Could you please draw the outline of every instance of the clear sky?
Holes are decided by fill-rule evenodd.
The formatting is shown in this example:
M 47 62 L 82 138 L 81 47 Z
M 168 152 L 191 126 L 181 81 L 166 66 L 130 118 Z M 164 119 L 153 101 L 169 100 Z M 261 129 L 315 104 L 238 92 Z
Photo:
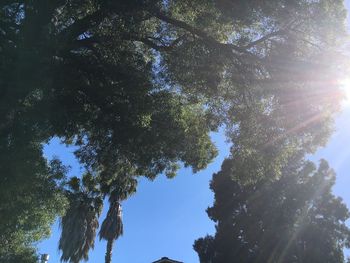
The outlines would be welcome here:
M 218 171 L 223 160 L 228 154 L 228 145 L 225 144 L 223 136 L 219 134 L 213 134 L 212 138 L 220 150 L 220 154 L 210 166 L 204 171 L 194 174 L 188 169 L 181 169 L 177 177 L 168 180 L 163 174 L 153 181 L 145 179 L 140 180 L 137 193 L 123 203 L 124 234 L 115 244 L 112 262 L 125 263 L 150 263 L 164 256 L 186 262 L 198 262 L 197 255 L 192 248 L 193 243 L 195 239 L 214 232 L 214 226 L 207 216 L 205 210 L 213 201 L 213 195 L 209 188 L 209 181 L 213 172 Z M 72 153 L 73 149 L 68 149 L 69 154 L 64 146 L 59 144 L 58 140 L 53 140 L 44 153 L 50 158 L 55 155 L 61 158 L 64 163 L 72 166 L 71 175 L 80 174 L 80 169 Z M 53 228 L 51 238 L 39 244 L 40 252 L 50 254 L 49 263 L 59 263 L 58 242 L 59 237 L 58 222 Z M 95 248 L 89 255 L 89 262 L 103 262 L 106 242 L 96 240 Z M 100 219 L 103 219 L 108 208 L 107 203 Z
M 205 170 L 193 175 L 190 169 L 182 169 L 174 179 L 168 179 L 162 175 L 153 181 L 141 179 L 136 194 L 123 203 L 124 236 L 115 242 L 112 263 L 150 263 L 164 256 L 187 263 L 198 263 L 198 256 L 192 248 L 194 240 L 205 235 L 214 233 L 214 225 L 207 216 L 205 209 L 213 203 L 213 195 L 208 186 L 213 172 L 218 171 L 223 160 L 228 154 L 228 147 L 222 134 L 213 134 L 212 138 L 220 151 L 219 155 L 211 165 Z M 350 176 L 349 172 L 350 164 L 350 105 L 347 105 L 336 119 L 336 130 L 325 148 L 319 150 L 311 159 L 316 161 L 322 158 L 327 159 L 337 174 L 337 181 L 334 190 L 335 194 L 342 197 L 345 203 L 350 207 Z M 45 154 L 50 160 L 55 154 L 66 164 L 72 166 L 70 175 L 79 175 L 81 171 L 73 155 L 73 148 L 67 149 L 55 139 L 45 149 Z M 52 229 L 52 236 L 39 244 L 39 253 L 50 253 L 49 263 L 58 263 L 60 256 L 58 250 L 59 230 L 57 222 Z M 89 263 L 104 263 L 104 257 L 106 242 L 96 239 L 95 248 L 89 255 Z M 104 218 L 108 204 L 106 204 L 100 220 Z M 346 5 L 350 10 L 350 0 L 346 0 Z

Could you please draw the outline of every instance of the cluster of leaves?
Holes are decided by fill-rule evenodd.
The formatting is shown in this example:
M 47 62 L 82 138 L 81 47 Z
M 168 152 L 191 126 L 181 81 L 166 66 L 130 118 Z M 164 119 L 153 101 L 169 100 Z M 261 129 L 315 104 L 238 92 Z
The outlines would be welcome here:
M 283 168 L 283 175 L 276 181 L 262 181 L 253 185 L 244 186 L 234 179 L 234 161 L 229 159 L 225 161 L 220 172 L 214 174 L 211 187 L 215 194 L 215 205 L 207 210 L 209 217 L 216 222 L 216 236 L 209 236 L 197 240 L 194 245 L 201 262 L 210 262 L 214 263 L 231 262 L 344 262 L 343 248 L 350 246 L 350 230 L 345 223 L 350 217 L 350 213 L 341 199 L 334 196 L 331 189 L 335 181 L 335 175 L 325 160 L 321 160 L 318 169 L 313 163 L 296 158 L 291 160 L 289 164 Z

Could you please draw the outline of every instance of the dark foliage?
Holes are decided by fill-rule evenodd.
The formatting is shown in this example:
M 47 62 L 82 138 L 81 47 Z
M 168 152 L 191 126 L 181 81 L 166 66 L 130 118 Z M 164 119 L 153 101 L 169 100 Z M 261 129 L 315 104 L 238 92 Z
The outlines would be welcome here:
M 228 159 L 224 163 L 220 172 L 214 174 L 211 187 L 215 194 L 215 205 L 207 210 L 209 217 L 216 222 L 216 233 L 214 237 L 210 236 L 199 239 L 195 242 L 194 247 L 202 263 L 253 262 L 305 262 L 316 263 L 345 262 L 343 251 L 344 247 L 349 247 L 350 230 L 344 223 L 350 216 L 348 210 L 340 198 L 333 195 L 332 190 L 335 180 L 335 174 L 329 167 L 326 161 L 322 160 L 318 168 L 312 163 L 308 161 L 302 162 L 294 160 L 284 168 L 281 178 L 275 181 L 262 181 L 253 185 L 243 186 L 234 179 L 233 173 L 238 172 L 233 169 L 234 161 Z

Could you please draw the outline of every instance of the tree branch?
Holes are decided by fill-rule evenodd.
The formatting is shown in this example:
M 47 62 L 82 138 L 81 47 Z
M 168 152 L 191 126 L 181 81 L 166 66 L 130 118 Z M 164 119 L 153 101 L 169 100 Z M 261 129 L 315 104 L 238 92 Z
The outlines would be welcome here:
M 155 42 L 151 41 L 152 37 L 143 37 L 128 35 L 123 35 L 118 37 L 123 40 L 132 41 L 136 41 L 141 42 L 155 50 L 160 51 L 170 51 L 174 48 L 187 36 L 185 35 L 184 35 L 174 40 L 168 45 L 157 45 Z M 91 37 L 89 38 L 82 39 L 78 40 L 75 40 L 72 44 L 67 46 L 66 50 L 70 50 L 79 48 L 83 47 L 90 48 L 94 46 L 94 44 L 98 44 L 103 42 L 106 38 L 104 36 L 103 38 L 99 37 Z
M 158 51 L 170 51 L 174 48 L 184 39 L 186 35 L 184 35 L 172 41 L 172 43 L 168 45 L 158 45 L 149 39 L 152 37 L 141 38 L 137 40 L 137 39 L 134 40 L 139 41 Z
M 59 37 L 69 37 L 75 38 L 77 37 L 81 34 L 85 32 L 90 28 L 101 22 L 105 17 L 105 11 L 101 9 L 91 14 L 86 16 L 82 19 L 78 20 L 70 26 L 66 28 L 59 33 Z
M 283 30 L 277 30 L 279 31 L 275 31 L 268 34 L 262 37 L 261 38 L 254 41 L 243 47 L 247 50 L 271 38 L 279 35 L 282 35 L 286 32 Z
M 209 35 L 205 32 L 188 24 L 187 23 L 168 16 L 162 12 L 160 11 L 153 11 L 152 14 L 159 19 L 167 23 L 171 24 L 175 26 L 183 29 L 199 37 L 200 38 L 210 46 L 218 48 L 223 48 L 227 49 L 228 48 L 232 50 L 240 53 L 245 52 L 245 50 L 238 46 L 232 44 L 228 44 L 222 43 L 218 41 L 214 38 Z

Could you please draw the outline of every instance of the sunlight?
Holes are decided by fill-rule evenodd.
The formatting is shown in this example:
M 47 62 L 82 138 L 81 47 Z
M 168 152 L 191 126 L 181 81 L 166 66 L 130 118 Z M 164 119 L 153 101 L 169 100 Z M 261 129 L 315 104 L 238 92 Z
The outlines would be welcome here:
M 342 80 L 341 79 L 340 84 L 341 88 L 344 93 L 345 96 L 343 101 L 342 104 L 346 107 L 350 107 L 350 78 L 346 78 Z

